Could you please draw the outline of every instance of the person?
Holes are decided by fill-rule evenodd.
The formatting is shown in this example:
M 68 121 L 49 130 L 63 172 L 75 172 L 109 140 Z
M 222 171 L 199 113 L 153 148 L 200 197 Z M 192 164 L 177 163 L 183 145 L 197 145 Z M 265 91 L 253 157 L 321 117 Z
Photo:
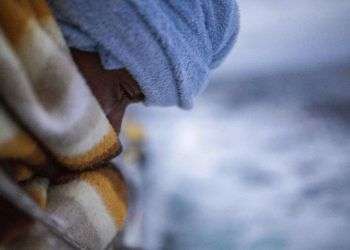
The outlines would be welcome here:
M 110 82 L 112 86 L 119 86 L 114 83 L 118 77 L 113 77 L 111 72 L 117 72 L 121 69 L 126 70 L 135 81 L 127 81 L 138 86 L 145 97 L 144 104 L 151 105 L 170 106 L 175 105 L 185 109 L 192 108 L 194 97 L 206 88 L 210 71 L 218 66 L 233 46 L 239 30 L 238 20 L 239 16 L 236 2 L 232 0 L 218 1 L 203 1 L 199 0 L 183 1 L 153 1 L 116 1 L 106 0 L 102 2 L 76 0 L 72 1 L 62 0 L 50 0 L 49 3 L 52 8 L 69 47 L 74 51 L 73 56 L 83 74 L 90 84 L 101 88 Z M 96 76 L 110 74 L 110 79 L 104 79 Z M 101 69 L 94 72 L 93 68 Z
M 35 0 L 17 1 L 5 0 L 0 2 L 0 82 L 0 119 L 5 128 L 0 135 L 0 159 L 14 180 L 36 200 L 41 207 L 71 223 L 67 231 L 86 248 L 103 249 L 121 229 L 125 221 L 127 208 L 126 195 L 127 191 L 122 176 L 107 162 L 120 153 L 121 147 L 118 138 L 124 113 L 129 104 L 142 101 L 145 105 L 176 106 L 185 109 L 192 108 L 195 97 L 206 88 L 211 71 L 219 65 L 235 43 L 239 28 L 238 6 L 234 0 L 210 1 L 197 0 L 183 1 L 147 0 L 143 1 L 111 0 L 98 1 L 90 0 Z M 12 216 L 1 216 L 0 238 L 10 242 L 18 238 L 18 228 L 26 219 L 13 226 L 17 214 L 11 213 L 13 207 L 2 196 L 0 213 Z M 43 242 L 43 232 L 37 232 L 23 240 L 16 240 L 16 244 L 48 249 L 48 245 Z

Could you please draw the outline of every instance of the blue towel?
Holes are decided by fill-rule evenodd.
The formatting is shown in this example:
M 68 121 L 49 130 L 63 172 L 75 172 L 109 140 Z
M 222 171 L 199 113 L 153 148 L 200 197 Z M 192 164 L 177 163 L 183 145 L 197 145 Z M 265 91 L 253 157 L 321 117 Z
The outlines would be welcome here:
M 48 0 L 57 18 L 69 46 L 81 50 L 98 52 L 106 69 L 113 69 L 126 68 L 139 84 L 146 98 L 145 103 L 149 105 L 157 105 L 166 106 L 177 105 L 186 109 L 192 107 L 193 98 L 206 88 L 210 70 L 218 66 L 233 45 L 239 29 L 239 19 L 237 3 L 233 0 L 109 0 Z

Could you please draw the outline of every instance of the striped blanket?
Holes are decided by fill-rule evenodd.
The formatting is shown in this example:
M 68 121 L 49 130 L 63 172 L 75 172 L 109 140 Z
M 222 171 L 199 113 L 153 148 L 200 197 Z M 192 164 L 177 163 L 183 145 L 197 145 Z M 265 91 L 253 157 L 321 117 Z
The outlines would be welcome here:
M 111 125 L 102 109 L 75 65 L 58 27 L 47 5 L 45 0 L 0 0 L 0 167 L 6 170 L 16 182 L 26 190 L 41 207 L 70 222 L 68 230 L 78 242 L 92 249 L 101 249 L 107 244 L 123 225 L 127 210 L 125 185 L 118 172 L 106 162 L 120 152 L 120 145 L 116 132 Z M 18 218 L 4 198 L 0 198 L 0 239 L 7 242 L 16 238 L 23 227 L 25 219 Z M 36 241 L 37 246 L 44 243 Z

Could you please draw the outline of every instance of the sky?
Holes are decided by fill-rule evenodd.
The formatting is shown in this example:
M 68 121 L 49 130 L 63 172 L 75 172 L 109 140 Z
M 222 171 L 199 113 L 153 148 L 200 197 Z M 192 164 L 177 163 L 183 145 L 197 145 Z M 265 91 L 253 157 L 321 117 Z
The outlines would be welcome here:
M 240 7 L 241 23 L 241 28 L 237 43 L 234 49 L 226 59 L 224 63 L 217 71 L 213 78 L 223 76 L 238 77 L 280 70 L 294 70 L 312 68 L 335 63 L 350 61 L 350 17 L 349 13 L 350 5 L 350 1 L 344 0 L 331 1 L 327 0 L 243 0 L 238 2 Z

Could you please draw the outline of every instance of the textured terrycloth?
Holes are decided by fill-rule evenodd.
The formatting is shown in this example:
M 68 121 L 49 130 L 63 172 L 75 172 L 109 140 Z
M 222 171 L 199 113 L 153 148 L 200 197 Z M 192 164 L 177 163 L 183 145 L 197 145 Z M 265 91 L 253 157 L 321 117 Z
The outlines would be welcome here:
M 47 189 L 47 180 L 40 178 L 34 179 L 28 184 L 24 185 L 24 189 L 44 208 L 54 216 L 65 222 L 66 232 L 84 247 L 91 249 L 104 249 L 111 240 L 123 226 L 127 211 L 126 202 L 126 192 L 123 181 L 120 177 L 113 169 L 107 167 L 102 169 L 87 171 L 79 175 L 72 180 L 66 183 L 58 185 L 53 185 Z M 36 223 L 28 233 L 17 238 L 15 242 L 6 245 L 8 249 L 38 249 L 47 250 L 53 247 L 51 242 L 54 237 L 48 229 L 43 230 L 41 225 Z M 19 229 L 14 226 L 14 230 Z
M 13 120 L 1 105 L 0 114 L 2 126 L 0 137 L 0 157 L 20 159 L 31 164 L 44 164 L 47 158 L 38 145 L 36 138 L 45 147 L 60 164 L 72 169 L 81 169 L 112 157 L 119 149 L 117 136 L 94 96 L 76 68 L 69 55 L 62 46 L 62 40 L 57 41 L 47 27 L 54 29 L 54 22 L 48 11 L 41 10 L 37 11 L 24 3 L 35 3 L 34 8 L 44 1 L 32 1 L 26 0 L 21 6 L 15 1 L 0 1 L 0 22 L 1 26 L 0 35 L 0 98 L 19 121 L 29 131 L 32 136 L 22 130 Z
M 146 98 L 146 104 L 164 105 L 178 105 L 184 108 L 191 108 L 194 97 L 206 87 L 210 70 L 217 66 L 232 47 L 238 32 L 238 10 L 235 0 L 208 1 L 200 0 L 181 1 L 175 0 L 117 0 L 105 0 L 101 1 L 91 0 L 49 0 L 60 25 L 67 40 L 69 46 L 83 50 L 99 52 L 105 67 L 109 69 L 126 68 L 138 82 Z
M 66 205 L 70 198 L 74 203 L 79 203 L 80 209 L 85 211 L 89 226 L 84 228 L 84 224 L 76 222 L 78 227 L 87 239 L 92 229 L 98 231 L 97 237 L 91 237 L 90 241 L 96 240 L 101 248 L 109 242 L 122 224 L 126 214 L 126 201 L 123 197 L 126 189 L 115 170 L 105 168 L 77 175 L 76 170 L 80 172 L 98 166 L 102 168 L 101 164 L 114 156 L 120 149 L 117 135 L 100 106 L 73 62 L 63 38 L 45 0 L 0 0 L 0 167 L 6 167 L 16 181 L 25 184 L 24 188 L 42 208 L 49 207 L 51 211 Z M 2 222 L 4 214 L 0 214 L 0 233 L 6 231 Z M 62 184 L 61 178 L 67 183 L 67 177 L 62 177 L 65 172 L 69 172 L 69 184 Z M 58 214 L 69 221 L 69 211 Z M 49 177 L 38 182 L 37 175 Z M 14 227 L 15 231 L 21 229 Z

